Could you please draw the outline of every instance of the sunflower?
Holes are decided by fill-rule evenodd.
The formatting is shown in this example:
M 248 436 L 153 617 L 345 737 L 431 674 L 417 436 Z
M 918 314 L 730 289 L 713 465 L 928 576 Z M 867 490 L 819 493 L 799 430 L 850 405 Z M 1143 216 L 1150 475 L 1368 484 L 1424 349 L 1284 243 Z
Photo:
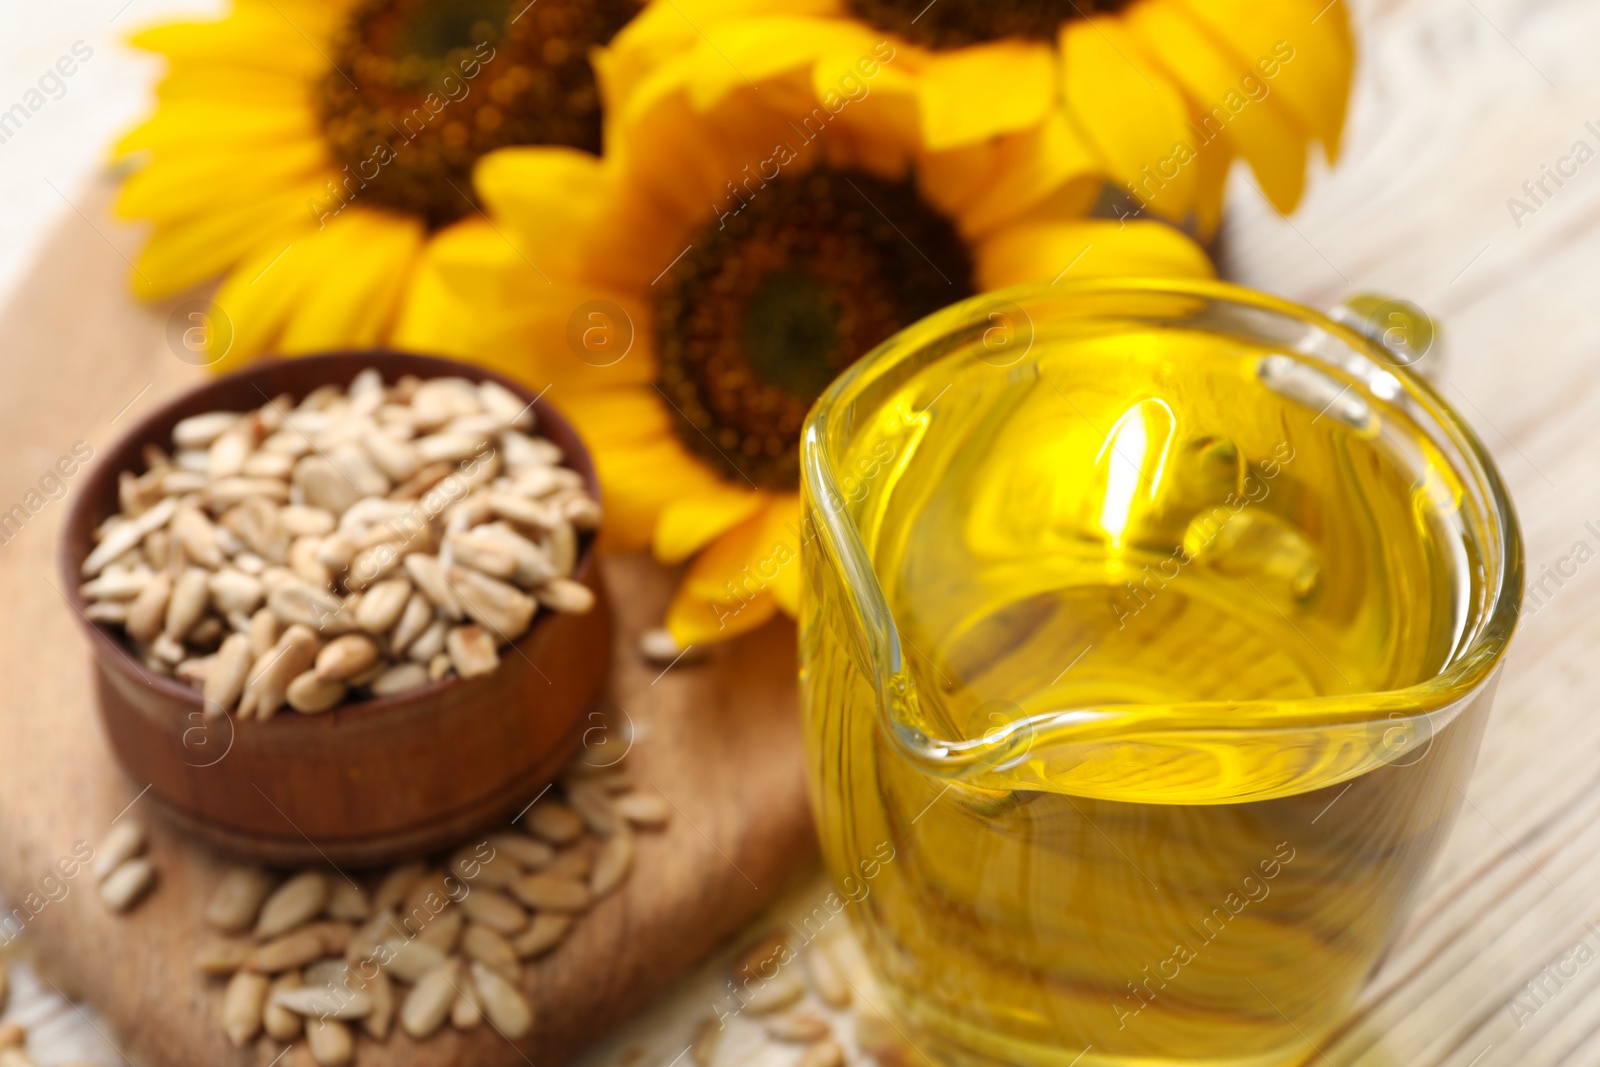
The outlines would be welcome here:
M 1085 220 L 1053 194 L 1055 178 L 1020 163 L 999 182 L 968 161 L 928 152 L 895 93 L 877 93 L 899 61 L 897 47 L 880 35 L 849 56 L 850 81 L 819 90 L 808 73 L 762 74 L 759 90 L 742 82 L 703 106 L 683 84 L 608 126 L 606 158 L 552 148 L 510 148 L 486 156 L 475 171 L 478 194 L 511 243 L 456 241 L 440 253 L 440 266 L 481 326 L 472 356 L 541 389 L 578 424 L 595 457 L 605 499 L 604 539 L 614 551 L 650 550 L 665 564 L 689 563 L 665 620 L 680 645 L 726 638 L 796 608 L 802 523 L 797 496 L 797 440 L 806 411 L 826 384 L 866 351 L 923 315 L 976 292 L 1030 280 L 1108 274 L 1209 275 L 1210 263 L 1195 243 L 1171 226 L 1151 221 Z
M 880 91 L 899 96 L 927 150 L 969 156 L 962 166 L 1001 175 L 1021 156 L 1076 185 L 1085 204 L 1111 189 L 1116 195 L 1101 205 L 1131 202 L 1210 235 L 1220 219 L 1224 182 L 1234 158 L 1244 158 L 1270 202 L 1287 214 L 1302 196 L 1309 145 L 1319 140 L 1330 160 L 1337 156 L 1352 72 L 1353 46 L 1343 0 L 921 0 L 656 0 L 619 36 L 608 54 L 607 81 L 617 97 L 647 108 L 655 94 L 685 82 L 703 107 L 732 89 L 796 67 L 810 71 L 819 86 L 831 84 L 864 42 L 888 39 L 898 56 Z
M 600 101 L 588 50 L 609 40 L 637 9 L 632 0 L 347 0 L 240 0 L 220 21 L 166 25 L 136 34 L 133 43 L 169 59 L 154 115 L 124 137 L 113 153 L 131 169 L 117 204 L 120 215 L 154 224 L 132 274 L 136 292 L 156 300 L 225 274 L 213 305 L 231 325 L 231 343 L 212 345 L 211 360 L 237 362 L 272 346 L 289 353 L 379 343 L 448 350 L 457 347 L 454 310 L 438 279 L 427 270 L 427 248 L 441 237 L 487 230 L 470 184 L 472 167 L 481 155 L 508 144 L 553 144 L 596 153 L 600 148 Z M 219 322 L 213 341 L 228 335 Z

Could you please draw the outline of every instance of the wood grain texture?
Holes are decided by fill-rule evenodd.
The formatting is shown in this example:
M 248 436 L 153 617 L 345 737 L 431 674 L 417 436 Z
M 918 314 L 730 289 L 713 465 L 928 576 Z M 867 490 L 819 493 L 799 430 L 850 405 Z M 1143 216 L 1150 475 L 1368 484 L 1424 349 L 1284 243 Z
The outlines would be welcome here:
M 636 871 L 623 890 L 599 904 L 557 951 L 533 967 L 526 987 L 540 1017 L 534 1035 L 514 1047 L 486 1026 L 466 1036 L 450 1032 L 422 1046 L 397 1033 L 384 1047 L 361 1042 L 360 1065 L 557 1064 L 639 1008 L 757 912 L 815 855 L 793 693 L 793 627 L 777 624 L 717 650 L 707 663 L 662 670 L 638 657 L 636 635 L 661 617 L 673 577 L 643 559 L 615 559 L 606 568 L 618 615 L 612 684 L 602 703 L 618 727 L 588 739 L 592 747 L 634 739 L 627 763 L 642 788 L 658 790 L 676 809 L 665 833 L 640 835 Z M 113 918 L 100 906 L 87 872 L 65 882 L 66 894 L 40 884 L 79 841 L 97 842 L 131 801 L 130 818 L 147 816 L 137 799 L 145 783 L 127 780 L 114 766 L 92 711 L 88 651 L 50 564 L 65 501 L 48 501 L 0 551 L 0 670 L 7 692 L 0 718 L 0 894 L 12 908 L 47 901 L 25 927 L 56 983 L 95 1004 L 109 1024 L 120 1053 L 163 1067 L 268 1064 L 282 1050 L 267 1040 L 240 1052 L 229 1047 L 217 1022 L 222 986 L 194 975 L 190 960 L 205 931 L 197 918 L 221 869 L 217 857 L 158 824 L 151 850 L 162 877 L 155 894 L 126 918 Z M 104 449 L 131 414 L 200 374 L 174 357 L 163 340 L 162 313 L 134 308 L 123 295 L 124 264 L 114 249 L 73 218 L 54 243 L 0 329 L 9 353 L 0 410 L 0 501 L 21 502 L 47 467 L 79 439 Z M 302 1045 L 281 1062 L 310 1063 Z

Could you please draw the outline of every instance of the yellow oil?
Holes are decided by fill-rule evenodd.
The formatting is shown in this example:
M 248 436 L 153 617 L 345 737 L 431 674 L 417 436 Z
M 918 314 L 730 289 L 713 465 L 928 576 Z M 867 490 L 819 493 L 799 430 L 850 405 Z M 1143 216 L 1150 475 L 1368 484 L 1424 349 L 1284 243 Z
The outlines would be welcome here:
M 1427 687 L 1456 650 L 1481 591 L 1478 560 L 1454 510 L 1461 490 L 1424 435 L 1380 403 L 1252 342 L 1169 328 L 1043 340 L 1017 365 L 936 362 L 854 413 L 831 504 L 849 515 L 883 598 L 866 604 L 835 553 L 808 542 L 802 639 L 803 689 L 818 822 L 833 875 L 854 885 L 854 922 L 913 1043 L 935 1059 L 972 1063 L 1260 1065 L 1312 1061 L 1388 944 L 1454 810 L 1475 754 L 1487 698 Z M 886 670 L 862 638 L 864 617 L 887 611 L 896 645 Z

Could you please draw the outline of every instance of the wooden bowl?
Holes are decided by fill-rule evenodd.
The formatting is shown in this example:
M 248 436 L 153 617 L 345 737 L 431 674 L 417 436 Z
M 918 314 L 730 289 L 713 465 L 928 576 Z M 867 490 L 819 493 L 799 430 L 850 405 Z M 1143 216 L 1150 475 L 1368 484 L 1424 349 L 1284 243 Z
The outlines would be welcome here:
M 140 423 L 89 468 L 63 533 L 59 560 L 68 597 L 84 622 L 93 654 L 99 712 L 116 757 L 141 788 L 147 783 L 163 814 L 199 839 L 252 860 L 277 865 L 376 865 L 443 849 L 514 815 L 540 793 L 578 750 L 584 711 L 609 673 L 612 622 L 590 536 L 581 537 L 575 578 L 596 592 L 596 606 L 586 615 L 540 613 L 525 634 L 502 652 L 499 669 L 474 679 L 443 679 L 399 695 L 363 701 L 306 717 L 287 710 L 265 722 L 203 717 L 199 692 L 147 669 L 129 651 L 119 631 L 91 623 L 83 615 L 80 565 L 92 547 L 92 531 L 117 508 L 117 473 L 143 469 L 141 450 L 148 443 L 169 447 L 172 428 L 181 418 L 211 410 L 252 410 L 284 392 L 298 397 L 323 384 L 347 385 L 361 369 L 376 367 L 388 382 L 402 375 L 494 380 L 534 404 L 537 432 L 557 443 L 598 499 L 595 471 L 580 438 L 560 415 L 516 383 L 480 368 L 441 359 L 369 349 L 262 362 L 176 397 Z

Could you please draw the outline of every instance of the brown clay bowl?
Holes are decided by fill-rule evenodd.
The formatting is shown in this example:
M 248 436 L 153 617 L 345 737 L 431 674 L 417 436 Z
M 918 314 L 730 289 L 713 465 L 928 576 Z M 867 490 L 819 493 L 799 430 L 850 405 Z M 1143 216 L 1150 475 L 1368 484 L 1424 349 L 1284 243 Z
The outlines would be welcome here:
M 148 416 L 90 469 L 64 529 L 59 561 L 69 598 L 83 620 L 92 651 L 100 716 L 117 759 L 141 788 L 146 782 L 162 814 L 198 839 L 255 861 L 280 865 L 375 865 L 440 850 L 514 815 L 540 793 L 576 752 L 582 733 L 582 714 L 609 674 L 612 622 L 590 536 L 582 538 L 575 578 L 597 593 L 596 607 L 584 615 L 541 613 L 523 636 L 502 651 L 499 669 L 474 679 L 444 679 L 399 695 L 360 702 L 308 717 L 286 710 L 266 722 L 204 717 L 199 692 L 147 669 L 129 651 L 119 631 L 84 620 L 80 566 L 92 546 L 91 532 L 117 508 L 116 481 L 120 470 L 142 470 L 141 450 L 148 442 L 167 447 L 173 426 L 183 417 L 210 410 L 250 410 L 285 392 L 298 397 L 325 383 L 347 385 L 359 370 L 375 366 L 388 381 L 405 374 L 493 379 L 534 404 L 538 432 L 554 441 L 597 494 L 595 471 L 581 440 L 560 414 L 516 383 L 477 367 L 435 358 L 372 349 L 262 362 L 189 391 Z

